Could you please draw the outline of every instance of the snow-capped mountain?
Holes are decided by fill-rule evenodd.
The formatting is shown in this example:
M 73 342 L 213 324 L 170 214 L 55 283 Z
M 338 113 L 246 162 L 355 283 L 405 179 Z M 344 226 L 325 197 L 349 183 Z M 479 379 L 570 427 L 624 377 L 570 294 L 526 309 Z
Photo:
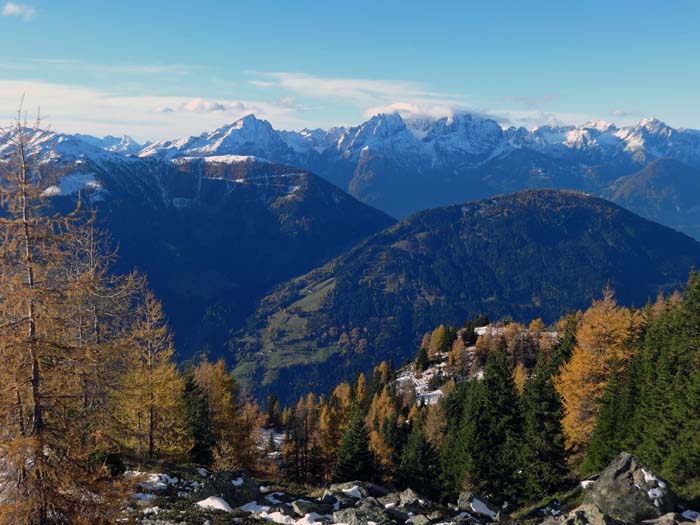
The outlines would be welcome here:
M 497 156 L 506 155 L 516 149 L 527 149 L 557 158 L 567 158 L 581 162 L 623 160 L 639 164 L 658 158 L 668 157 L 693 165 L 700 165 L 700 131 L 673 128 L 655 119 L 644 119 L 636 125 L 619 128 L 612 123 L 596 121 L 574 126 L 544 126 L 529 130 L 522 128 L 503 128 L 494 120 L 463 113 L 437 119 L 425 118 L 405 119 L 396 113 L 376 115 L 358 126 L 333 128 L 329 130 L 275 131 L 268 122 L 249 115 L 233 123 L 196 137 L 156 142 L 143 149 L 139 155 L 166 158 L 182 156 L 203 156 L 227 154 L 251 154 L 277 161 L 288 160 L 295 161 L 302 157 L 336 156 L 346 160 L 356 160 L 369 153 L 397 160 L 405 160 L 405 155 L 423 160 L 430 166 L 489 160 Z
M 166 158 L 220 155 L 255 155 L 272 161 L 305 168 L 324 177 L 363 201 L 398 217 L 426 208 L 528 188 L 576 189 L 601 195 L 617 194 L 609 189 L 619 178 L 632 175 L 657 159 L 672 159 L 693 168 L 700 168 L 700 131 L 673 128 L 656 119 L 645 119 L 632 126 L 619 127 L 610 122 L 594 121 L 579 125 L 543 126 L 530 130 L 523 128 L 502 128 L 495 120 L 465 113 L 442 118 L 404 118 L 396 113 L 376 115 L 356 126 L 296 131 L 277 131 L 267 122 L 250 115 L 231 124 L 197 137 L 154 143 L 141 151 L 140 156 Z M 700 228 L 683 219 L 684 209 L 664 222 L 696 236 Z
M 147 146 L 138 154 L 142 157 L 166 158 L 184 157 L 202 157 L 216 155 L 249 155 L 281 161 L 294 158 L 294 151 L 271 126 L 269 122 L 257 119 L 251 114 L 230 124 L 221 127 L 211 132 L 206 132 L 198 136 L 173 140 L 159 141 Z
M 129 155 L 137 154 L 151 143 L 141 144 L 128 135 L 124 135 L 120 137 L 110 135 L 100 138 L 89 135 L 75 134 L 74 137 L 94 146 L 111 152 Z

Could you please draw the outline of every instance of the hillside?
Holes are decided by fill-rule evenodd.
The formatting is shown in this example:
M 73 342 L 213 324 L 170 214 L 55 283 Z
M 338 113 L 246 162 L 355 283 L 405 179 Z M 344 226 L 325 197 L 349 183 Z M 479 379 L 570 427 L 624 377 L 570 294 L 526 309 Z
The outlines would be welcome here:
M 262 300 L 242 337 L 231 341 L 239 380 L 254 388 L 258 394 L 273 390 L 292 398 L 302 389 L 321 389 L 356 370 L 390 358 L 399 363 L 413 354 L 422 333 L 440 322 L 457 323 L 483 312 L 493 319 L 508 315 L 516 319 L 544 318 L 548 322 L 568 311 L 585 305 L 609 283 L 622 303 L 640 305 L 660 291 L 672 290 L 685 281 L 689 269 L 700 262 L 700 244 L 684 235 L 641 218 L 605 200 L 577 193 L 542 190 L 524 192 L 420 212 L 368 239 L 326 265 L 288 282 Z
M 638 214 L 692 235 L 696 238 L 700 238 L 700 205 L 696 197 L 700 194 L 700 169 L 691 167 L 672 159 L 659 159 L 651 162 L 639 171 L 619 179 L 613 183 L 605 193 L 606 197 Z
M 58 171 L 59 177 L 46 192 L 57 209 L 67 211 L 73 208 L 78 194 L 96 209 L 99 226 L 108 231 L 119 252 L 114 270 L 125 273 L 136 267 L 148 275 L 150 284 L 162 300 L 175 335 L 179 354 L 182 359 L 190 357 L 194 351 L 208 349 L 216 356 L 223 353 L 229 330 L 239 328 L 263 295 L 277 284 L 326 262 L 361 240 L 393 223 L 394 219 L 362 203 L 323 179 L 299 168 L 292 168 L 254 157 L 233 155 L 167 160 L 128 157 L 103 150 L 76 137 L 38 131 L 33 142 L 33 153 L 50 160 L 46 172 Z

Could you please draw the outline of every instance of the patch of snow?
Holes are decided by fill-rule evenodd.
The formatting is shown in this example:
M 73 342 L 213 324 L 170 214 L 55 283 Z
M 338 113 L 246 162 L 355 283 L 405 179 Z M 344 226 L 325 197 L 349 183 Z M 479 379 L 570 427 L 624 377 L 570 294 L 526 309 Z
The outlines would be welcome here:
M 207 469 L 200 467 L 196 469 L 198 470 L 197 471 L 200 476 L 205 477 L 205 478 L 209 476 L 209 473 Z
M 216 510 L 221 510 L 230 513 L 234 511 L 227 502 L 223 499 L 219 497 L 211 496 L 203 500 L 198 502 L 195 504 L 202 508 Z
M 695 511 L 691 510 L 686 510 L 681 513 L 682 517 L 687 520 L 698 522 L 700 522 L 700 512 Z
M 61 195 L 72 195 L 83 190 L 91 190 L 97 192 L 102 191 L 102 186 L 96 178 L 94 173 L 71 173 L 60 178 L 57 185 L 52 185 L 45 189 L 41 195 L 51 197 Z
M 362 495 L 358 486 L 354 486 L 350 488 L 342 490 L 343 493 L 348 496 L 357 499 L 361 499 Z
M 244 482 L 243 478 L 239 477 L 231 481 L 232 485 L 236 486 L 237 487 L 242 486 Z
M 476 513 L 494 518 L 496 517 L 497 513 L 491 510 L 485 503 L 475 497 L 470 504 L 472 510 Z
M 252 501 L 238 508 L 241 510 L 251 513 L 256 514 L 265 513 L 270 510 L 270 506 L 264 506 L 259 504 L 255 501 Z
M 584 480 L 580 482 L 580 486 L 585 489 L 594 483 L 595 483 L 595 480 Z

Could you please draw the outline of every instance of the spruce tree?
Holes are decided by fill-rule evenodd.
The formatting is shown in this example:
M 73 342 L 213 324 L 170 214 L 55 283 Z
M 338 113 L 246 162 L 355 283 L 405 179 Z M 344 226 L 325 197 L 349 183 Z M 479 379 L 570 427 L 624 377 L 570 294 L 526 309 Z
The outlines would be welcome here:
M 434 498 L 439 495 L 439 481 L 440 477 L 439 464 L 439 459 L 436 449 L 429 443 L 421 430 L 416 425 L 409 435 L 405 445 L 402 451 L 397 476 L 399 483 Z
M 210 465 L 213 459 L 212 446 L 214 442 L 211 430 L 211 423 L 208 416 L 207 401 L 204 393 L 195 380 L 192 370 L 188 370 L 185 374 L 184 379 L 184 390 L 183 394 L 185 403 L 186 411 L 187 429 L 191 439 L 192 444 L 188 452 L 191 460 L 196 463 L 204 465 Z
M 523 419 L 522 454 L 523 473 L 525 480 L 524 487 L 529 499 L 538 499 L 549 493 L 561 482 L 567 471 L 567 459 L 564 434 L 561 422 L 563 411 L 560 398 L 554 387 L 552 373 L 552 365 L 544 354 L 540 354 L 531 378 L 525 385 L 525 389 L 521 399 Z
M 357 480 L 364 481 L 372 480 L 373 470 L 373 457 L 369 448 L 369 434 L 361 413 L 356 412 L 353 416 L 349 426 L 343 435 L 337 454 L 337 458 L 333 474 L 333 481 L 340 482 Z
M 416 370 L 421 372 L 426 370 L 428 367 L 428 354 L 427 349 L 422 345 L 418 352 L 415 362 Z
M 458 491 L 463 483 L 467 488 L 484 493 L 495 501 L 517 501 L 523 488 L 519 473 L 519 444 L 521 429 L 521 423 L 518 411 L 518 398 L 509 365 L 505 345 L 501 345 L 499 349 L 491 353 L 488 357 L 483 380 L 478 384 L 470 388 L 462 423 L 456 439 L 456 459 L 459 464 L 456 471 L 460 473 L 459 485 L 451 488 Z

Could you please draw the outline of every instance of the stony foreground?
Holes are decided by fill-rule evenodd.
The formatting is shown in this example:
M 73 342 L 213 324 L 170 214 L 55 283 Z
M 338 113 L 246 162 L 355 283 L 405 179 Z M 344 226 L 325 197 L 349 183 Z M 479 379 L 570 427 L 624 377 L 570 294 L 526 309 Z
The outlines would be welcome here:
M 419 525 L 511 523 L 523 522 L 550 525 L 669 525 L 700 523 L 700 513 L 681 507 L 670 488 L 629 454 L 621 453 L 597 479 L 583 481 L 567 498 L 579 504 L 573 508 L 555 499 L 524 512 L 515 512 L 511 515 L 507 506 L 500 508 L 490 503 L 487 498 L 467 492 L 462 493 L 455 503 L 441 504 L 431 501 L 410 489 L 399 491 L 371 483 L 357 481 L 332 485 L 322 492 L 297 494 L 277 487 L 260 484 L 242 472 L 210 473 L 204 469 L 198 469 L 191 480 L 168 474 L 141 475 L 138 485 L 139 489 L 126 521 L 145 524 L 171 524 L 274 523 L 293 525 L 340 523 L 351 525 Z

